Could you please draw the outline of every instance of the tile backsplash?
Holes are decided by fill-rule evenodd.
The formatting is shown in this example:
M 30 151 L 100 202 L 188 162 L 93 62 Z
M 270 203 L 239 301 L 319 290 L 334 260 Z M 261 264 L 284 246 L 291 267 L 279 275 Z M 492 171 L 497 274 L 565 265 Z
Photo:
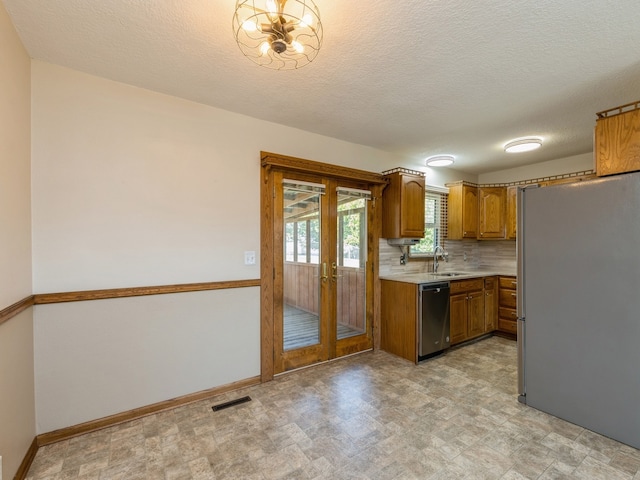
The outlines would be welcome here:
M 490 270 L 508 273 L 516 271 L 516 242 L 511 240 L 486 241 L 470 240 L 445 240 L 444 247 L 449 254 L 449 262 L 440 261 L 439 271 L 463 271 Z M 380 253 L 379 272 L 381 276 L 404 273 L 425 273 L 433 270 L 433 258 L 408 259 L 404 266 L 400 262 L 403 251 L 400 247 L 388 245 L 386 239 L 380 239 L 379 247 Z M 406 252 L 409 247 L 402 247 Z

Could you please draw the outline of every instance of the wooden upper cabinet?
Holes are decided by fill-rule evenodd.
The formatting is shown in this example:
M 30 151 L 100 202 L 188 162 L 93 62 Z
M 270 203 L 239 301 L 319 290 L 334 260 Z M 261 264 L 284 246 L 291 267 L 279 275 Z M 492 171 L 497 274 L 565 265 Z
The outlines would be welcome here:
M 506 187 L 480 187 L 478 190 L 479 214 L 479 239 L 502 239 L 506 237 Z
M 382 238 L 424 238 L 425 220 L 425 178 L 423 174 L 407 172 L 400 170 L 386 175 L 390 182 L 383 192 L 383 215 Z
M 594 149 L 597 175 L 602 176 L 640 170 L 640 101 L 622 106 L 607 111 L 599 112 L 595 130 L 595 144 Z
M 448 220 L 448 239 L 455 240 L 466 238 L 478 238 L 478 187 L 462 183 L 447 185 L 449 189 L 447 212 Z
M 511 186 L 507 188 L 507 198 L 506 221 L 506 239 L 516 239 L 517 233 L 517 188 L 519 188 L 515 186 Z

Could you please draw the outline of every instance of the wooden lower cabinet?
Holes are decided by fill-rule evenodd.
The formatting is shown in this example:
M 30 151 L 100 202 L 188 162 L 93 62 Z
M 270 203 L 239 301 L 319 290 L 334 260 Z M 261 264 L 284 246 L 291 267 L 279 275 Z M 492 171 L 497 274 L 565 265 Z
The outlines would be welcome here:
M 484 319 L 485 317 L 485 332 L 490 332 L 496 330 L 498 318 L 498 277 L 485 277 L 484 282 L 484 294 L 485 300 L 484 304 L 485 312 Z
M 485 277 L 450 282 L 450 344 L 454 345 L 483 335 L 498 329 L 503 315 L 503 307 L 500 288 L 504 279 L 515 279 L 515 277 Z M 381 334 L 380 349 L 414 362 L 418 362 L 418 335 L 419 285 L 411 283 L 381 279 L 381 315 L 380 330 Z
M 510 276 L 501 276 L 499 279 L 499 299 L 498 322 L 498 330 L 505 333 L 517 335 L 517 281 L 516 277 Z
M 485 324 L 485 309 L 484 286 L 484 278 L 455 281 L 450 282 L 450 330 L 451 344 L 453 345 L 486 333 Z
M 456 294 L 450 294 L 450 342 L 452 345 L 463 341 L 468 337 L 467 314 L 468 309 L 467 304 L 467 292 Z
M 418 359 L 418 285 L 409 283 L 386 280 L 381 280 L 381 338 L 380 349 L 399 356 L 416 363 Z

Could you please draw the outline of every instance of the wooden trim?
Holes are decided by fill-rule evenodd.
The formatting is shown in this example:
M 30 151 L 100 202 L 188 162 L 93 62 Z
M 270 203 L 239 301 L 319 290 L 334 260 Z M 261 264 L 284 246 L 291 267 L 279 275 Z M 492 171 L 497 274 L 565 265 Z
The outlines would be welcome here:
M 9 320 L 23 311 L 30 307 L 34 305 L 34 297 L 35 296 L 31 295 L 27 297 L 0 311 L 0 325 L 5 322 Z
M 33 296 L 35 305 L 44 304 L 93 300 L 122 298 L 137 296 L 192 292 L 236 288 L 253 287 L 258 287 L 262 284 L 259 279 L 213 282 L 142 287 L 138 287 L 83 291 L 41 294 L 36 294 Z
M 13 480 L 24 480 L 34 460 L 38 450 L 37 436 L 32 442 L 15 475 Z
M 260 229 L 261 235 L 261 288 L 260 303 L 261 307 L 260 330 L 260 338 L 261 378 L 264 383 L 274 379 L 274 321 L 273 302 L 275 274 L 273 229 L 274 230 L 273 222 L 275 187 L 273 176 L 270 166 L 263 163 L 260 179 L 261 203 L 261 225 Z
M 630 103 L 626 104 L 596 113 L 598 119 L 606 118 L 614 116 L 619 115 L 626 112 L 636 110 L 640 108 L 640 101 Z M 617 109 L 617 113 L 612 113 L 616 111 Z
M 370 227 L 368 245 L 371 255 L 368 275 L 371 275 L 371 282 L 367 282 L 366 288 L 367 308 L 367 320 L 372 328 L 373 349 L 378 351 L 381 347 L 381 284 L 379 278 L 379 243 L 378 239 L 381 237 L 382 225 L 382 195 L 386 185 L 373 187 L 373 198 L 371 207 L 369 210 L 370 217 L 369 222 Z
M 36 437 L 37 445 L 39 447 L 65 440 L 94 431 L 117 425 L 123 423 L 192 403 L 225 393 L 257 385 L 261 383 L 261 378 L 257 376 L 225 385 L 182 396 L 177 398 L 134 409 L 77 425 L 60 429 L 49 433 L 41 434 Z
M 454 187 L 460 185 L 464 185 L 481 188 L 494 187 L 524 186 L 532 184 L 543 184 L 547 185 L 555 183 L 567 183 L 588 180 L 598 178 L 594 170 L 587 170 L 583 171 L 580 171 L 543 177 L 510 182 L 506 183 L 495 183 L 477 184 L 462 180 L 444 184 L 448 188 Z M 429 185 L 425 188 L 429 191 Z
M 261 163 L 263 167 L 274 167 L 303 173 L 321 175 L 326 177 L 330 177 L 355 180 L 375 184 L 387 184 L 388 180 L 381 174 L 329 164 L 292 157 L 266 152 L 261 152 Z

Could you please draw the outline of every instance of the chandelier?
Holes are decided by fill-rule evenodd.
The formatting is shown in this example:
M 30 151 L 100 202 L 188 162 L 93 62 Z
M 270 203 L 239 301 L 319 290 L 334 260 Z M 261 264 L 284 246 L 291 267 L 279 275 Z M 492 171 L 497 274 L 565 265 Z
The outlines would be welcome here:
M 243 54 L 258 65 L 277 70 L 290 70 L 303 67 L 315 59 L 321 46 L 323 33 L 318 8 L 312 0 L 237 0 L 233 21 L 233 30 L 235 38 Z

